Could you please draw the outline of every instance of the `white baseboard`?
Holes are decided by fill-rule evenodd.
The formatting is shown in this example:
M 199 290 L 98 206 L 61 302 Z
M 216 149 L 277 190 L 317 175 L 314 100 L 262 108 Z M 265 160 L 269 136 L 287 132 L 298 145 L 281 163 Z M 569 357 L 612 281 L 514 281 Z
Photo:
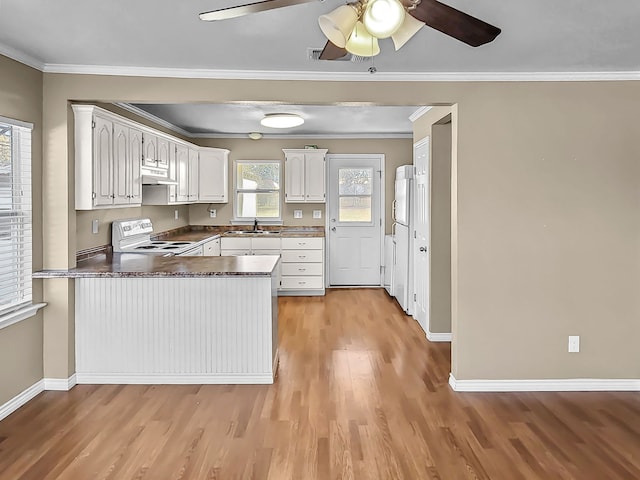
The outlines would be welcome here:
M 428 331 L 427 330 L 426 335 L 427 339 L 432 342 L 451 342 L 452 340 L 452 333 L 435 333 Z
M 270 373 L 260 374 L 230 374 L 222 375 L 218 374 L 183 375 L 167 375 L 161 374 L 157 375 L 145 374 L 106 374 L 76 373 L 77 384 L 150 384 L 154 385 L 165 384 L 274 384 L 274 375 Z
M 40 380 L 17 395 L 2 405 L 0 405 L 0 421 L 5 418 L 38 395 L 44 391 L 44 380 Z
M 588 391 L 640 391 L 640 379 L 552 379 L 530 380 L 458 380 L 450 373 L 449 384 L 453 390 L 459 392 L 513 392 L 536 391 L 542 392 L 563 391 L 587 392 Z
M 68 391 L 72 389 L 77 383 L 76 378 L 76 374 L 74 374 L 67 379 L 49 378 L 44 378 L 44 389 L 54 391 Z

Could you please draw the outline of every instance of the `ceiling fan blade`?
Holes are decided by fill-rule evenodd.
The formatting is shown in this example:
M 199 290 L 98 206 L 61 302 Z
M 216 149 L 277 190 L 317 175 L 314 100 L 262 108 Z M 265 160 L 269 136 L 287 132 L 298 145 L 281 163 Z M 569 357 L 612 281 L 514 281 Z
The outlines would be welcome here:
M 348 52 L 343 48 L 339 47 L 332 43 L 333 42 L 328 41 L 321 53 L 319 57 L 320 60 L 336 60 L 341 58 L 345 56 Z
M 242 16 L 254 13 L 285 7 L 314 2 L 320 0 L 264 0 L 258 2 L 215 10 L 198 14 L 202 21 L 212 21 L 223 20 Z
M 476 18 L 436 0 L 422 0 L 414 10 L 408 11 L 412 16 L 429 26 L 463 42 L 473 47 L 477 47 L 492 41 L 501 33 L 501 29 Z

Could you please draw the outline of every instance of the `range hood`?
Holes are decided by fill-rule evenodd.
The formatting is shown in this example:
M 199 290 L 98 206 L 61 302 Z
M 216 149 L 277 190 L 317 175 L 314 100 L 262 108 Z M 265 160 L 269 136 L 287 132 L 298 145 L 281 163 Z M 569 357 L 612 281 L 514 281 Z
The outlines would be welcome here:
M 162 168 L 150 168 L 145 166 L 141 168 L 141 183 L 144 185 L 178 185 L 178 182 L 170 179 L 169 180 L 168 169 Z

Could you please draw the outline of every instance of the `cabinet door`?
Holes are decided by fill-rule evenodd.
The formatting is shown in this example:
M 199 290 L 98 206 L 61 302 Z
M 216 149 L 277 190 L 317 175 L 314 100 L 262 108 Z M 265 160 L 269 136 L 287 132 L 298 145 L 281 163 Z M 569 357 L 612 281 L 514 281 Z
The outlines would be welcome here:
M 129 203 L 134 204 L 142 204 L 141 167 L 143 154 L 142 131 L 134 128 L 129 128 L 129 167 L 128 169 L 129 175 L 127 183 L 129 189 L 128 193 L 129 197 Z
M 94 177 L 93 206 L 113 205 L 113 123 L 98 116 L 94 116 L 93 145 L 93 163 Z
M 305 201 L 307 202 L 324 203 L 326 197 L 325 190 L 326 186 L 325 179 L 325 158 L 323 154 L 319 153 L 305 153 Z
M 213 203 L 228 203 L 228 154 L 226 150 L 208 149 L 200 150 L 199 163 L 199 184 L 198 199 L 200 202 Z
M 204 244 L 204 256 L 220 256 L 221 249 L 220 246 L 220 239 L 216 239 L 208 242 Z
M 178 185 L 177 188 L 177 202 L 185 202 L 189 201 L 189 151 L 186 146 L 178 145 L 176 148 L 176 165 L 177 173 L 176 171 Z
M 159 137 L 157 146 L 158 150 L 158 154 L 157 159 L 158 161 L 157 166 L 164 168 L 169 168 L 170 148 L 170 144 L 169 140 Z
M 304 153 L 289 153 L 286 155 L 285 166 L 285 202 L 305 202 L 305 189 L 304 185 L 305 179 L 305 158 Z
M 129 193 L 128 182 L 130 174 L 129 170 L 130 166 L 129 135 L 129 129 L 127 126 L 114 122 L 113 127 L 113 174 L 114 192 L 113 204 L 118 205 L 129 204 Z
M 199 154 L 197 150 L 193 149 L 188 149 L 189 168 L 188 181 L 188 188 L 189 202 L 195 202 L 198 200 L 199 192 L 198 194 L 199 186 Z
M 157 166 L 158 150 L 158 137 L 154 135 L 145 132 L 143 135 L 144 149 L 144 165 L 149 166 Z

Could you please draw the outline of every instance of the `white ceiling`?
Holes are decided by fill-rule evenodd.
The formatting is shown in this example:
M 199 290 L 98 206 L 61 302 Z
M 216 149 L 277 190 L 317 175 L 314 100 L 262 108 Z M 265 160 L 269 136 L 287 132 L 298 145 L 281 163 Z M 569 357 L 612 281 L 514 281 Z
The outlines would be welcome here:
M 369 65 L 346 62 L 311 61 L 307 57 L 307 47 L 323 47 L 325 40 L 317 24 L 317 17 L 343 4 L 343 0 L 332 0 L 289 7 L 224 21 L 208 23 L 199 20 L 197 14 L 211 9 L 247 3 L 247 0 L 111 0 L 107 1 L 69 0 L 0 0 L 0 52 L 42 66 L 47 72 L 68 66 L 135 67 L 247 71 L 312 72 L 366 72 Z M 423 28 L 400 52 L 394 52 L 391 40 L 381 41 L 382 53 L 374 59 L 379 73 L 400 72 L 416 73 L 451 72 L 633 72 L 639 71 L 640 31 L 640 2 L 632 0 L 446 0 L 442 1 L 501 28 L 503 33 L 493 42 L 475 49 L 429 28 Z
M 317 17 L 343 4 L 346 0 L 325 0 L 218 22 L 201 22 L 198 17 L 199 12 L 247 3 L 252 0 L 108 0 L 0 0 L 0 53 L 49 72 L 240 78 L 281 78 L 382 80 L 405 79 L 509 79 L 574 78 L 591 79 L 594 72 L 597 78 L 640 78 L 640 0 L 441 0 L 445 3 L 501 28 L 502 32 L 494 42 L 475 49 L 426 26 L 399 51 L 395 53 L 391 40 L 380 41 L 382 53 L 373 59 L 378 72 L 374 76 L 366 72 L 371 64 L 340 61 L 313 61 L 308 58 L 308 48 L 322 48 L 326 41 L 317 24 Z M 264 113 L 275 111 L 299 112 L 307 121 L 304 126 L 290 131 L 279 131 L 274 135 L 339 136 L 392 136 L 410 133 L 411 125 L 407 118 L 416 107 L 345 106 L 287 106 L 230 104 L 226 105 L 138 105 L 155 115 L 195 135 L 232 136 L 257 131 L 270 135 L 275 133 L 260 127 L 258 121 Z
M 266 137 L 279 138 L 294 136 L 303 136 L 307 138 L 361 138 L 365 137 L 392 138 L 412 137 L 412 124 L 409 117 L 418 110 L 419 106 L 332 105 L 288 105 L 270 103 L 260 104 L 236 104 L 134 104 L 135 113 L 144 112 L 162 120 L 180 129 L 180 133 L 196 137 L 246 137 L 249 132 L 260 132 Z M 286 129 L 274 129 L 261 126 L 260 121 L 267 113 L 297 113 L 306 121 L 302 126 Z

